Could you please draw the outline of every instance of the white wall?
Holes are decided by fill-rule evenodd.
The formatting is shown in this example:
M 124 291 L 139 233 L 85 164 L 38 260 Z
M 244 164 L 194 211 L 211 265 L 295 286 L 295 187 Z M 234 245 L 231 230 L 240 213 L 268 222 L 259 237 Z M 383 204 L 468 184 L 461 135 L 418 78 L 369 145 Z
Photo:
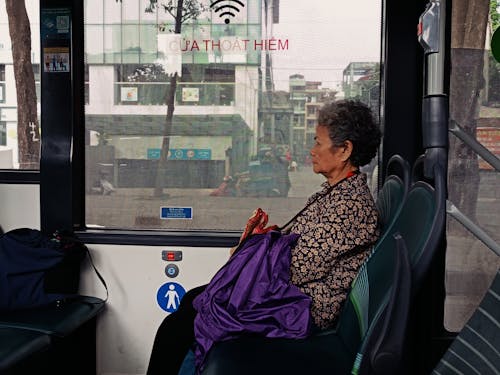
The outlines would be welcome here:
M 205 248 L 150 246 L 98 245 L 92 244 L 88 246 L 95 264 L 108 285 L 109 297 L 105 310 L 98 318 L 97 329 L 97 373 L 101 375 L 122 374 L 145 374 L 156 329 L 167 314 L 157 305 L 156 294 L 160 286 L 171 281 L 181 284 L 186 290 L 207 283 L 220 266 L 227 260 L 229 248 Z M 0 184 L 0 224 L 5 231 L 21 227 L 40 228 L 39 185 L 30 185 Z M 80 293 L 104 298 L 105 290 L 87 260 L 82 267 L 82 273 Z M 183 261 L 176 262 L 180 272 L 176 278 L 167 278 L 164 271 L 167 263 L 160 258 L 163 250 L 183 250 Z
M 171 281 L 181 284 L 186 290 L 207 283 L 215 272 L 228 258 L 228 249 L 212 248 L 160 247 L 111 245 L 89 245 L 94 263 L 106 281 L 109 291 L 109 299 L 105 310 L 98 319 L 97 334 L 97 373 L 101 375 L 120 374 L 145 374 L 147 367 L 156 329 L 167 314 L 157 305 L 156 296 L 159 286 Z M 105 296 L 104 288 L 100 283 L 92 268 L 87 264 L 84 269 L 81 284 L 81 293 L 101 297 Z M 167 263 L 161 259 L 161 250 L 183 250 L 183 260 L 176 263 L 180 271 L 178 276 L 172 279 L 166 277 L 164 270 Z
M 27 184 L 0 184 L 0 225 L 4 231 L 24 227 L 40 229 L 40 214 L 39 191 L 39 185 Z

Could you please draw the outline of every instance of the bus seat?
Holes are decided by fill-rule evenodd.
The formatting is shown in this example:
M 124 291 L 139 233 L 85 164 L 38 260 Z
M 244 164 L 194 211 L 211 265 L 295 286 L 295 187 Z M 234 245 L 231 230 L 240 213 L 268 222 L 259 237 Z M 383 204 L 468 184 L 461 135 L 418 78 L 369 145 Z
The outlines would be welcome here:
M 500 270 L 497 270 L 497 274 L 479 306 L 461 331 L 452 343 L 431 374 L 441 375 L 460 374 L 470 374 L 472 373 L 484 375 L 491 374 L 498 374 L 500 369 Z
M 404 300 L 410 293 L 410 272 L 409 259 L 405 250 L 396 244 L 402 241 L 399 235 L 385 238 L 362 267 L 360 273 L 353 283 L 353 287 L 342 313 L 338 329 L 321 332 L 302 340 L 280 339 L 271 339 L 253 336 L 246 336 L 216 344 L 209 353 L 202 375 L 256 374 L 328 374 L 333 373 L 348 374 L 353 367 L 360 344 L 373 332 L 380 332 L 383 325 L 376 325 L 380 318 L 386 315 L 386 307 L 408 310 L 409 306 Z M 362 356 L 358 354 L 358 365 L 360 365 Z
M 385 230 L 389 228 L 391 223 L 395 219 L 401 208 L 404 200 L 408 191 L 410 180 L 410 164 L 399 155 L 393 155 L 390 159 L 387 166 L 387 172 L 382 186 L 378 193 L 376 203 L 377 208 L 379 215 L 379 220 L 381 227 Z M 399 175 L 394 173 L 388 173 L 396 166 L 400 168 Z
M 16 330 L 16 332 L 24 332 L 25 342 L 13 347 L 7 342 L 0 344 L 7 352 L 12 351 L 22 354 L 21 350 L 30 349 L 35 350 L 48 339 L 50 343 L 44 351 L 33 355 L 8 370 L 7 374 L 11 375 L 40 373 L 85 375 L 95 373 L 96 363 L 96 317 L 104 309 L 105 301 L 98 298 L 86 296 L 75 296 L 59 303 L 35 308 L 0 313 L 0 330 Z M 29 342 L 29 337 L 33 337 L 33 342 Z
M 413 184 L 409 192 L 399 216 L 399 229 L 407 244 L 408 248 L 412 272 L 412 290 L 414 295 L 419 290 L 430 267 L 435 254 L 438 248 L 444 232 L 446 215 L 445 208 L 445 191 L 441 181 L 436 181 L 436 189 L 424 181 L 419 181 Z M 424 233 L 429 233 L 429 235 L 422 235 L 414 228 L 419 226 Z
M 97 316 L 104 307 L 105 302 L 101 299 L 95 297 L 85 296 L 78 296 L 64 301 L 58 305 L 54 304 L 34 309 L 29 309 L 5 312 L 0 313 L 0 327 L 20 328 L 43 333 L 59 337 L 66 337 L 88 321 Z
M 280 340 L 255 337 L 244 337 L 216 344 L 209 353 L 203 375 L 248 374 L 258 373 L 263 374 L 283 373 L 292 374 L 312 373 L 316 374 L 333 373 L 346 374 L 352 371 L 356 374 L 373 373 L 390 374 L 398 374 L 400 370 L 397 365 L 400 360 L 396 343 L 403 346 L 411 294 L 414 289 L 412 271 L 424 253 L 434 254 L 437 241 L 428 241 L 434 236 L 433 231 L 440 228 L 441 220 L 436 220 L 438 200 L 435 190 L 428 184 L 418 182 L 411 187 L 398 215 L 379 240 L 372 253 L 354 281 L 353 286 L 340 315 L 336 329 L 316 334 L 304 340 Z M 405 256 L 408 256 L 409 264 L 405 267 Z
M 38 332 L 16 328 L 4 327 L 0 327 L 0 374 L 6 373 L 24 361 L 29 360 L 34 354 L 47 349 L 50 344 L 50 339 L 48 335 Z

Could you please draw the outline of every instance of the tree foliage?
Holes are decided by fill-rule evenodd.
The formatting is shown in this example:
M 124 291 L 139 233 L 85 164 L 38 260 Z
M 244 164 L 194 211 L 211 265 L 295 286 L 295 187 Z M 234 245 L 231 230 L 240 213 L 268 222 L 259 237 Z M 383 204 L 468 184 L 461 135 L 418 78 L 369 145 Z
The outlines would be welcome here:
M 500 15 L 498 11 L 499 4 L 497 0 L 491 0 L 490 3 L 490 19 L 492 31 L 493 32 L 497 29 L 500 24 Z
M 201 13 L 207 9 L 207 6 L 199 0 L 183 0 L 181 7 L 181 15 L 180 22 L 181 24 L 191 19 L 196 19 Z M 180 2 L 177 0 L 171 0 L 159 2 L 156 0 L 150 0 L 150 4 L 146 7 L 145 12 L 153 13 L 157 8 L 160 8 L 164 11 L 168 13 L 175 19 L 177 18 L 177 11 Z

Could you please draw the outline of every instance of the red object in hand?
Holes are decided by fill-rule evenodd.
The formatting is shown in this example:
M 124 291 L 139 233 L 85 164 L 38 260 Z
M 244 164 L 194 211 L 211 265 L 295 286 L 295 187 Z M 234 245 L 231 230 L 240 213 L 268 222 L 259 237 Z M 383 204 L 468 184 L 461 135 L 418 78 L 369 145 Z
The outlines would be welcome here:
M 277 225 L 273 225 L 266 228 L 268 221 L 268 214 L 264 212 L 261 208 L 257 208 L 249 219 L 247 223 L 244 231 L 240 239 L 240 242 L 244 240 L 248 235 L 253 234 L 261 234 L 266 233 L 272 230 L 276 230 L 278 227 Z

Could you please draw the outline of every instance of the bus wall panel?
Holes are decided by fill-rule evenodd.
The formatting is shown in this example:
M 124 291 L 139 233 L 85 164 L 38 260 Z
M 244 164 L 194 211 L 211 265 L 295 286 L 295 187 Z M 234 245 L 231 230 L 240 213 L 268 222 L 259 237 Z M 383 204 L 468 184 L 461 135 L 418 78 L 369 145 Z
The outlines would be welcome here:
M 40 229 L 40 192 L 39 185 L 35 184 L 0 184 L 0 225 L 4 232 L 17 228 L 26 227 L 36 229 Z
M 104 311 L 98 318 L 97 325 L 97 375 L 130 375 L 145 374 L 156 330 L 164 318 L 168 313 L 160 308 L 157 302 L 157 293 L 161 286 L 170 282 L 178 283 L 187 291 L 192 288 L 207 283 L 219 268 L 225 263 L 229 256 L 229 248 L 174 247 L 88 244 L 95 265 L 107 283 L 109 291 L 109 298 Z M 83 267 L 80 289 L 82 294 L 104 298 L 106 292 L 88 262 Z M 183 260 L 175 263 L 180 270 L 176 278 L 167 278 L 164 267 L 170 263 L 162 260 L 162 250 L 180 250 L 183 254 Z

